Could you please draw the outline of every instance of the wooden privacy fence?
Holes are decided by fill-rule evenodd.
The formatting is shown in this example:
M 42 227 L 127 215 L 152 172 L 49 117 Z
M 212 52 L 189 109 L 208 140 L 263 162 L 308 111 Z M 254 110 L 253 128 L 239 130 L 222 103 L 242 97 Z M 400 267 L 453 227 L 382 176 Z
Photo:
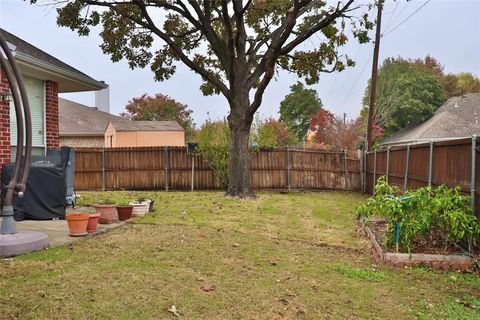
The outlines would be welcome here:
M 221 185 L 211 169 L 200 155 L 188 155 L 186 147 L 141 147 L 137 148 L 86 148 L 76 149 L 75 172 L 75 190 L 119 190 L 123 189 L 140 190 L 162 190 L 219 189 Z M 344 152 L 332 152 L 317 150 L 275 149 L 265 149 L 254 153 L 250 161 L 251 169 L 251 184 L 254 189 L 322 189 L 345 190 L 360 190 L 361 183 L 360 170 L 360 160 L 350 157 Z
M 478 169 L 479 161 L 478 138 L 474 136 L 470 138 L 440 141 L 435 141 L 398 146 L 384 147 L 379 150 L 366 153 L 365 166 L 365 191 L 373 194 L 375 183 L 380 176 L 386 176 L 389 183 L 399 186 L 403 190 L 414 189 L 424 186 L 438 186 L 444 184 L 451 187 L 460 186 L 463 192 L 471 195 L 473 211 L 480 217 L 477 182 L 480 174 Z

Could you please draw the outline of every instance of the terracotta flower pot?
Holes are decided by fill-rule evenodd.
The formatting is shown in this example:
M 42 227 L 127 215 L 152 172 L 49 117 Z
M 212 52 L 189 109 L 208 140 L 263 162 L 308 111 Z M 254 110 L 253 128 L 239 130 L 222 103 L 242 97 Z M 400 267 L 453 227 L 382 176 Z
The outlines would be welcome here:
M 87 227 L 87 231 L 88 233 L 92 233 L 96 232 L 97 228 L 97 224 L 99 220 L 100 216 L 100 214 L 96 213 L 94 214 L 89 214 L 89 218 Z
M 76 237 L 81 236 L 87 235 L 87 227 L 89 220 L 89 216 L 91 216 L 87 213 L 68 213 L 65 215 L 69 228 L 70 232 L 70 236 Z
M 132 216 L 133 206 L 117 206 L 118 217 L 120 221 L 125 221 L 131 218 Z
M 98 204 L 94 206 L 96 210 L 96 213 L 100 214 L 99 220 L 98 223 L 103 224 L 110 224 L 114 222 L 116 215 L 116 205 L 102 205 Z
M 133 206 L 132 216 L 135 217 L 140 216 L 144 216 L 147 212 L 148 214 L 149 207 L 149 203 L 145 202 L 137 203 L 133 202 L 129 204 Z

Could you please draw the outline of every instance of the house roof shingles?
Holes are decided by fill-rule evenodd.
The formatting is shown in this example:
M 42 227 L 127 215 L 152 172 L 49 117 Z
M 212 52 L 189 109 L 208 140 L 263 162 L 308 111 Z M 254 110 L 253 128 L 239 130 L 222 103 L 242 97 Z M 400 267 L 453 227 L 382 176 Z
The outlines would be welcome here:
M 59 98 L 59 136 L 104 136 L 104 131 L 111 120 L 121 120 L 122 118 L 99 110 L 94 107 L 89 107 L 63 98 Z
M 78 73 L 85 77 L 87 77 L 95 81 L 95 80 L 84 73 L 67 64 L 36 47 L 12 34 L 3 29 L 0 28 L 0 33 L 5 40 L 16 46 L 16 51 L 21 52 L 25 54 L 41 60 L 61 68 L 66 69 L 73 72 Z
M 113 120 L 111 123 L 117 132 L 134 131 L 185 131 L 177 121 L 139 121 L 117 120 Z
M 9 43 L 15 46 L 15 52 L 27 57 L 32 58 L 48 65 L 53 66 L 70 74 L 79 79 L 88 83 L 94 87 L 88 88 L 91 90 L 96 90 L 108 87 L 107 85 L 101 81 L 96 80 L 84 73 L 60 60 L 31 44 L 9 32 L 1 28 L 0 29 L 0 35 Z M 20 59 L 18 54 L 15 59 Z
M 405 142 L 459 138 L 472 136 L 473 134 L 480 135 L 480 93 L 468 93 L 463 96 L 453 97 L 447 100 L 435 113 L 430 119 L 420 124 L 412 125 L 402 129 L 382 142 L 383 145 L 398 144 Z

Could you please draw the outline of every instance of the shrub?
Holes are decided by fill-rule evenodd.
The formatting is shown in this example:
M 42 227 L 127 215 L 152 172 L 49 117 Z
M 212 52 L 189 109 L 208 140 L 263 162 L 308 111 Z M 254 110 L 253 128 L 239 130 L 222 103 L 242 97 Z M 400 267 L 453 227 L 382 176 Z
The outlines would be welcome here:
M 443 185 L 437 188 L 426 187 L 407 191 L 402 195 L 398 187 L 390 185 L 382 176 L 375 187 L 375 195 L 369 199 L 356 210 L 357 219 L 364 219 L 374 216 L 384 217 L 390 220 L 386 238 L 386 246 L 393 246 L 396 241 L 396 223 L 400 224 L 400 242 L 411 252 L 414 239 L 418 237 L 425 237 L 432 233 L 440 233 L 445 239 L 445 246 L 460 241 L 470 240 L 476 243 L 480 236 L 480 228 L 476 216 L 471 214 L 470 197 L 461 195 L 460 187 L 450 188 Z
M 227 121 L 223 120 L 224 121 L 208 121 L 197 131 L 198 147 L 198 152 L 203 156 L 205 161 L 214 172 L 214 173 L 219 179 L 223 187 L 228 186 L 228 169 L 230 146 L 230 130 Z

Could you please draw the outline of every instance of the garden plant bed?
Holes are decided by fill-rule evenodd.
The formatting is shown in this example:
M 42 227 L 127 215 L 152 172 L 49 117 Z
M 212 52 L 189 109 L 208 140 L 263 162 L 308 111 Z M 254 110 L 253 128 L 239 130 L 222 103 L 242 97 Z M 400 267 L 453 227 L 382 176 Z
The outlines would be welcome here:
M 442 241 L 437 236 L 433 236 L 426 240 L 421 240 L 415 241 L 413 253 L 400 253 L 392 252 L 391 249 L 386 247 L 383 240 L 387 231 L 388 221 L 384 219 L 370 219 L 369 223 L 361 222 L 361 229 L 370 239 L 372 243 L 372 251 L 373 257 L 376 262 L 382 262 L 388 265 L 397 267 L 414 266 L 423 266 L 433 268 L 438 270 L 453 271 L 473 271 L 475 259 L 462 253 L 461 250 L 451 246 L 445 248 Z

